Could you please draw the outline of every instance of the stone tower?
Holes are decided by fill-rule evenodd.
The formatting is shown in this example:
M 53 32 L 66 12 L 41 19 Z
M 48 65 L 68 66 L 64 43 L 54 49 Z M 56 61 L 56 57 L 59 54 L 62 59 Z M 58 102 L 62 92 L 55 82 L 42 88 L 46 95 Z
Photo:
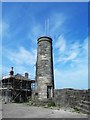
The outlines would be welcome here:
M 54 97 L 54 81 L 53 66 L 53 60 L 52 45 L 52 39 L 50 37 L 46 37 L 46 36 L 44 37 L 40 37 L 38 40 L 38 44 L 37 55 L 36 70 L 36 89 L 37 93 L 36 93 L 38 97 L 39 100 L 40 98 L 40 100 Z

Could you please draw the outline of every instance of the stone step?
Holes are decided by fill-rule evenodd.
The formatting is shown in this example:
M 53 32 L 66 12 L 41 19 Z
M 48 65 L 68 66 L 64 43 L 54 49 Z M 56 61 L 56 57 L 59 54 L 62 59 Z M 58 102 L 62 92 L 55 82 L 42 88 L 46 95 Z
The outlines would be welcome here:
M 89 105 L 88 104 L 78 103 L 78 106 L 83 108 L 89 110 Z
M 83 101 L 82 99 L 81 103 L 87 104 L 90 105 L 90 101 Z
M 76 110 L 86 114 L 90 114 L 90 111 L 81 107 L 77 106 L 75 108 Z

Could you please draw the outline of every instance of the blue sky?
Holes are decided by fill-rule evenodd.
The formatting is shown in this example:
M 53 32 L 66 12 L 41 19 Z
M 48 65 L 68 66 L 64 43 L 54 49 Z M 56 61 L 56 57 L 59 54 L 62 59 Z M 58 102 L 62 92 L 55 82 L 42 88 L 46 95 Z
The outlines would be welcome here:
M 25 72 L 29 72 L 31 78 L 33 79 L 35 76 L 35 67 L 37 51 L 37 39 L 41 36 L 47 35 L 48 36 L 52 37 L 53 41 L 53 52 L 54 68 L 54 72 L 55 88 L 69 88 L 84 89 L 88 88 L 88 3 L 72 3 L 49 3 L 45 2 L 41 3 L 42 2 L 33 3 L 27 2 L 22 3 L 16 2 L 18 3 L 3 3 L 2 6 L 2 51 L 3 49 L 2 56 L 2 70 L 3 74 L 8 74 L 9 71 L 11 66 L 13 66 L 15 71 L 15 74 L 18 73 L 24 74 Z M 45 21 L 49 21 L 49 29 L 45 34 Z M 1 21 L 0 24 L 1 26 Z

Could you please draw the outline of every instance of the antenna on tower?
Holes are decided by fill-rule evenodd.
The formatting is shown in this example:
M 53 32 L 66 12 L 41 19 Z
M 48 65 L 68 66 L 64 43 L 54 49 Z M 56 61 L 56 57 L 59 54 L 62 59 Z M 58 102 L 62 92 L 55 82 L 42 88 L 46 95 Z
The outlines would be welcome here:
M 49 17 L 46 21 L 45 19 L 45 34 L 46 36 L 50 36 L 50 27 L 49 22 L 50 24 L 49 19 Z
M 47 21 L 47 25 L 48 35 L 50 34 L 49 31 L 50 33 L 49 29 L 50 25 L 49 27 L 49 19 Z
M 45 21 L 45 37 L 47 34 L 47 30 L 46 23 L 46 19 Z

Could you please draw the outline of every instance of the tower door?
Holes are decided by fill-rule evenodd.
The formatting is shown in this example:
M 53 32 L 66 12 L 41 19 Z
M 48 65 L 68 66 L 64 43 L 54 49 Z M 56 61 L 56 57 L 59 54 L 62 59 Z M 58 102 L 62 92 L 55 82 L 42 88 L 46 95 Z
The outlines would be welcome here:
M 47 98 L 51 98 L 51 86 L 47 86 Z

